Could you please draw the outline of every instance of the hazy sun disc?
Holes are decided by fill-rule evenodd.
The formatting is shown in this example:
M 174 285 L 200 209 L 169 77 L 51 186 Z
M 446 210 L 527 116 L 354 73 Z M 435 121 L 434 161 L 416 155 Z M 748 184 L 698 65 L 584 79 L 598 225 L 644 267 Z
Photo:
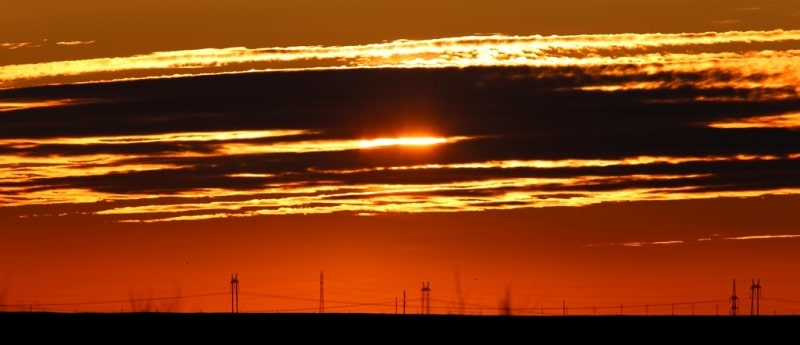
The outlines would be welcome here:
M 440 144 L 446 142 L 446 138 L 426 137 L 406 137 L 402 138 L 381 138 L 365 140 L 360 140 L 360 148 L 369 148 L 383 146 L 403 145 L 404 146 L 420 146 Z

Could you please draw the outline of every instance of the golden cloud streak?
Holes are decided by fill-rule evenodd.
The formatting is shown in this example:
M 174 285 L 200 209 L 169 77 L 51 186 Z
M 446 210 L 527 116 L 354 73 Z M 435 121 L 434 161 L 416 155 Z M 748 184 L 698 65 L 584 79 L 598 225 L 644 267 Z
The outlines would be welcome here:
M 264 144 L 263 145 L 248 143 L 229 143 L 221 144 L 212 155 L 231 155 L 254 154 L 279 153 L 288 153 L 292 152 L 297 153 L 322 152 L 342 151 L 355 149 L 359 149 L 359 141 L 354 139 L 352 140 L 311 140 L 295 142 L 287 142 Z M 194 156 L 200 154 L 190 154 Z
M 566 206 L 570 207 L 585 206 L 608 202 L 662 201 L 673 200 L 691 200 L 725 197 L 737 198 L 770 195 L 789 195 L 799 193 L 800 189 L 783 189 L 768 191 L 728 191 L 709 193 L 696 193 L 683 188 L 661 189 L 640 188 L 604 192 L 576 193 L 567 198 L 560 196 L 560 192 L 521 192 L 507 193 L 504 197 L 480 199 L 473 196 L 465 197 L 427 196 L 421 199 L 412 195 L 393 193 L 374 193 L 368 198 L 338 199 L 327 203 L 319 196 L 292 197 L 273 200 L 258 199 L 239 202 L 201 203 L 194 203 L 177 206 L 173 205 L 155 205 L 119 208 L 97 212 L 97 214 L 139 216 L 134 219 L 124 219 L 120 221 L 164 222 L 169 221 L 237 217 L 248 217 L 262 215 L 321 214 L 340 212 L 350 212 L 356 214 L 395 213 L 415 213 L 481 211 L 492 209 L 516 209 L 520 208 Z M 412 188 L 404 191 L 409 193 L 419 191 Z M 242 212 L 242 208 L 253 208 L 252 211 Z M 179 214 L 183 212 L 195 212 L 200 214 Z M 499 204 L 503 200 L 509 204 Z M 169 216 L 170 213 L 179 215 Z
M 28 47 L 38 47 L 38 45 L 32 42 L 0 42 L 0 48 L 2 48 L 12 50 Z
M 728 52 L 718 53 L 681 54 L 677 53 L 668 54 L 662 53 L 612 58 L 602 57 L 593 57 L 580 59 L 568 58 L 563 59 L 571 60 L 571 64 L 620 66 L 620 68 L 605 68 L 598 75 L 615 76 L 624 76 L 630 74 L 629 66 L 638 66 L 640 72 L 645 74 L 664 73 L 701 73 L 705 71 L 726 71 L 737 77 L 731 80 L 710 78 L 698 81 L 689 81 L 678 79 L 666 81 L 634 81 L 611 85 L 586 86 L 580 89 L 613 91 L 620 90 L 669 88 L 673 89 L 683 86 L 691 86 L 699 88 L 715 88 L 734 87 L 758 90 L 772 88 L 788 88 L 794 90 L 794 98 L 800 91 L 800 72 L 794 66 L 800 65 L 800 50 L 768 51 L 737 53 Z M 758 79 L 750 78 L 757 75 Z
M 253 195 L 264 193 L 296 194 L 278 199 L 204 203 L 191 206 L 181 206 L 178 211 L 201 211 L 211 209 L 226 209 L 233 211 L 246 207 L 265 207 L 291 213 L 297 208 L 309 212 L 304 205 L 313 204 L 331 204 L 325 210 L 377 212 L 385 210 L 412 212 L 422 205 L 420 200 L 410 195 L 416 193 L 428 193 L 446 190 L 453 191 L 510 189 L 514 191 L 481 199 L 480 203 L 497 203 L 542 206 L 579 206 L 604 201 L 661 199 L 662 190 L 648 190 L 646 197 L 631 190 L 596 194 L 582 192 L 567 198 L 553 197 L 561 193 L 560 187 L 589 186 L 640 180 L 662 180 L 678 178 L 697 178 L 703 175 L 630 175 L 613 177 L 597 176 L 585 176 L 557 179 L 526 178 L 463 182 L 439 185 L 354 185 L 347 188 L 358 188 L 359 192 L 338 193 L 342 187 L 337 182 L 329 183 L 323 182 L 312 187 L 287 184 L 246 192 L 236 192 L 224 189 L 207 189 L 182 192 L 174 195 L 193 196 L 199 194 L 212 198 Z M 100 154 L 62 157 L 21 157 L 9 155 L 0 156 L 0 167 L 4 167 L 0 176 L 3 181 L 24 183 L 33 179 L 78 176 L 100 176 L 113 173 L 166 170 L 184 168 L 174 164 L 137 164 L 123 163 L 148 158 L 143 156 Z M 613 160 L 588 160 L 572 159 L 552 161 L 544 160 L 517 160 L 480 162 L 464 164 L 432 164 L 409 166 L 395 166 L 350 170 L 311 170 L 317 172 L 331 174 L 347 174 L 373 171 L 429 169 L 482 169 L 607 167 L 617 165 L 674 164 L 705 161 L 773 160 L 779 157 L 767 155 L 735 155 L 731 156 L 688 157 L 642 156 Z M 5 191 L 25 194 L 2 200 L 9 206 L 38 205 L 68 202 L 95 202 L 101 200 L 129 200 L 131 195 L 106 194 L 97 192 L 81 193 L 56 191 L 29 191 L 20 187 Z M 471 196 L 467 201 L 456 198 L 434 197 L 424 204 L 436 210 L 470 210 L 482 209 Z M 170 205 L 154 205 L 104 211 L 102 214 L 173 212 Z M 166 137 L 194 138 L 247 137 L 255 133 L 215 134 L 204 133 L 204 135 L 170 135 Z M 267 184 L 273 174 L 232 174 L 232 178 L 263 178 Z M 255 150 L 233 150 L 234 146 L 208 155 L 249 154 Z M 518 191 L 545 184 L 554 188 L 558 192 Z M 336 148 L 353 148 L 359 146 L 360 141 L 350 140 L 332 146 Z M 291 144 L 287 146 L 280 145 L 272 152 L 294 152 L 300 147 Z M 669 192 L 684 198 L 695 195 L 693 192 L 679 193 L 676 189 Z M 312 145 L 305 143 L 300 145 L 319 149 L 319 143 Z M 789 159 L 800 159 L 800 154 L 794 154 Z M 734 192 L 737 197 L 750 192 Z M 265 152 L 262 147 L 254 151 Z M 609 196 L 620 198 L 604 199 Z M 135 141 L 146 139 L 136 137 Z M 68 200 L 71 194 L 75 200 Z
M 374 184 L 347 186 L 361 191 L 338 193 L 340 186 L 333 185 L 303 188 L 302 192 L 295 192 L 283 186 L 276 190 L 269 189 L 252 191 L 253 196 L 273 192 L 296 194 L 272 199 L 259 198 L 241 201 L 227 201 L 161 205 L 154 204 L 150 205 L 116 208 L 98 212 L 98 214 L 116 215 L 123 214 L 155 214 L 183 212 L 207 212 L 218 213 L 224 209 L 233 215 L 238 214 L 241 209 L 247 208 L 258 209 L 255 214 L 302 214 L 340 212 L 401 212 L 405 213 L 424 212 L 441 212 L 474 211 L 487 209 L 484 203 L 507 203 L 514 206 L 503 206 L 498 208 L 538 207 L 553 206 L 581 206 L 604 201 L 634 200 L 643 198 L 641 194 L 650 194 L 657 190 L 636 190 L 605 193 L 587 193 L 583 196 L 567 198 L 552 197 L 564 192 L 530 191 L 518 191 L 480 198 L 474 196 L 464 197 L 450 197 L 433 194 L 421 199 L 416 196 L 422 193 L 445 191 L 491 190 L 502 188 L 523 188 L 550 185 L 562 185 L 566 186 L 600 184 L 604 181 L 639 180 L 652 180 L 678 178 L 684 178 L 688 176 L 649 176 L 641 175 L 630 177 L 536 178 L 500 179 L 481 181 L 462 182 L 432 186 L 428 185 L 380 185 Z M 202 195 L 213 198 L 229 196 L 225 190 L 204 190 Z M 615 195 L 624 197 L 620 199 L 614 199 Z M 631 199 L 632 194 L 640 197 Z
M 392 170 L 452 169 L 485 169 L 500 168 L 504 169 L 523 168 L 566 168 L 599 167 L 656 164 L 662 163 L 673 164 L 696 162 L 713 162 L 759 160 L 776 160 L 782 158 L 774 155 L 748 155 L 740 154 L 729 156 L 670 157 L 666 156 L 641 156 L 625 158 L 617 160 L 603 159 L 573 159 L 551 160 L 509 160 L 466 163 L 440 164 L 430 164 L 403 166 L 382 166 L 370 168 L 343 170 L 331 170 L 311 169 L 314 171 L 332 174 L 342 174 L 362 172 Z M 800 153 L 788 156 L 789 160 L 800 158 Z
M 10 111 L 22 109 L 26 109 L 48 107 L 52 107 L 65 105 L 78 104 L 85 103 L 86 101 L 75 100 L 71 99 L 62 99 L 58 100 L 48 100 L 26 101 L 22 100 L 16 101 L 0 101 L 0 112 Z
M 148 143 L 165 142 L 200 142 L 255 139 L 288 136 L 314 133 L 306 130 L 242 130 L 240 131 L 196 132 L 180 132 L 159 134 L 139 135 L 111 136 L 77 137 L 72 137 L 11 139 L 0 140 L 0 146 L 6 146 L 20 149 L 33 147 L 39 145 L 55 144 L 68 145 L 116 144 Z
M 800 235 L 796 234 L 787 234 L 783 235 L 760 235 L 750 236 L 728 237 L 724 239 L 731 240 L 743 240 L 766 239 L 775 239 L 796 238 L 800 238 Z
M 705 242 L 717 240 L 752 240 L 775 239 L 789 239 L 800 238 L 800 234 L 763 235 L 738 236 L 736 237 L 722 237 L 718 234 L 715 234 L 713 238 L 701 238 L 694 240 L 697 242 Z M 658 245 L 668 245 L 685 244 L 687 241 L 679 240 L 669 240 L 665 241 L 637 241 L 618 243 L 585 244 L 586 247 L 606 247 L 611 246 L 634 247 L 638 247 Z
M 272 143 L 265 145 L 237 143 L 231 143 L 221 144 L 215 154 L 223 154 L 228 155 L 291 152 L 322 152 L 341 151 L 357 149 L 367 149 L 382 146 L 419 146 L 452 143 L 459 141 L 471 139 L 471 137 L 459 136 L 454 137 L 440 138 L 429 137 L 419 138 L 415 137 L 399 138 L 387 138 L 364 140 L 318 140 L 276 143 Z
M 85 41 L 75 40 L 73 41 L 60 41 L 55 43 L 58 45 L 64 45 L 69 46 L 80 45 L 84 45 L 93 44 L 96 42 L 93 40 Z
M 643 242 L 629 242 L 621 244 L 621 246 L 630 247 L 638 247 L 656 245 L 669 245 L 682 244 L 685 242 L 678 240 L 673 240 L 671 241 L 665 241 Z
M 74 176 L 100 176 L 115 173 L 125 173 L 147 171 L 158 171 L 181 168 L 173 164 L 121 164 L 119 161 L 138 158 L 147 158 L 143 156 L 118 156 L 94 155 L 92 156 L 46 158 L 48 159 L 32 159 L 19 163 L 4 163 L 16 157 L 0 156 L 0 166 L 3 170 L 0 174 L 0 180 L 11 183 L 15 182 L 22 183 L 41 178 L 60 178 Z
M 315 187 L 305 187 L 297 192 L 282 186 L 277 190 L 262 190 L 252 192 L 258 195 L 271 192 L 293 193 L 297 195 L 271 199 L 257 199 L 238 201 L 192 203 L 177 205 L 151 205 L 119 208 L 100 212 L 98 214 L 120 214 L 161 213 L 210 210 L 239 210 L 243 208 L 262 208 L 259 214 L 285 214 L 326 213 L 336 211 L 365 211 L 370 209 L 380 212 L 412 212 L 411 204 L 420 212 L 427 212 L 438 208 L 455 210 L 467 207 L 463 202 L 458 202 L 458 198 L 427 196 L 424 200 L 414 197 L 413 194 L 446 190 L 463 190 L 532 185 L 554 183 L 567 183 L 569 179 L 508 179 L 471 183 L 465 182 L 434 186 L 426 185 L 383 185 L 371 184 L 348 186 L 348 189 L 359 189 L 359 192 L 339 192 L 340 186 L 331 185 Z M 202 194 L 214 197 L 228 196 L 226 190 L 217 190 L 218 196 L 207 190 Z M 320 206 L 307 207 L 312 204 Z
M 6 199 L 10 202 L 4 206 L 36 205 L 71 204 L 85 204 L 102 202 L 132 200 L 156 199 L 158 197 L 151 194 L 113 194 L 94 191 L 88 189 L 70 188 L 53 189 L 26 191 L 25 196 L 26 199 L 34 200 L 36 202 L 21 202 L 11 198 Z
M 729 121 L 712 123 L 707 126 L 717 128 L 786 128 L 800 128 L 800 113 L 790 113 L 788 114 L 766 116 L 762 116 L 744 119 L 736 121 Z
M 231 174 L 225 175 L 226 177 L 237 178 L 269 178 L 277 176 L 274 174 L 266 174 L 246 173 L 237 173 L 235 174 Z
M 344 67 L 430 67 L 504 65 L 558 66 L 595 64 L 610 65 L 625 63 L 625 59 L 617 58 L 622 50 L 632 50 L 625 56 L 641 64 L 665 52 L 647 52 L 648 49 L 672 49 L 679 47 L 697 50 L 705 46 L 716 46 L 721 44 L 780 43 L 800 40 L 800 30 L 774 30 L 770 31 L 743 31 L 661 34 L 662 33 L 532 36 L 506 36 L 502 35 L 470 36 L 424 40 L 401 40 L 385 43 L 348 46 L 303 46 L 254 49 L 239 47 L 157 52 L 143 55 L 0 66 L 0 86 L 14 87 L 27 81 L 64 76 L 88 75 L 86 80 L 97 80 L 89 75 L 99 73 L 116 73 L 123 77 L 126 72 L 152 70 L 162 75 L 164 70 L 198 69 L 224 69 L 239 64 L 248 64 L 246 70 L 253 69 L 252 63 L 264 63 L 263 69 L 307 68 L 312 60 L 315 67 L 339 68 Z M 726 54 L 707 53 L 719 60 L 726 59 Z M 764 50 L 761 54 L 778 56 L 776 52 Z M 269 65 L 281 62 L 281 67 Z M 633 52 L 644 48 L 645 52 Z M 740 64 L 736 67 L 750 66 Z
M 167 142 L 219 142 L 215 147 L 214 152 L 208 153 L 185 152 L 181 153 L 167 153 L 160 155 L 166 157 L 206 157 L 224 155 L 235 155 L 292 152 L 312 152 L 339 151 L 368 148 L 376 146 L 397 145 L 410 145 L 414 146 L 447 143 L 451 143 L 471 138 L 461 136 L 446 138 L 410 138 L 378 139 L 374 141 L 353 139 L 349 140 L 314 140 L 279 142 L 266 144 L 244 143 L 228 143 L 224 141 L 256 139 L 311 134 L 316 132 L 304 130 L 254 130 L 246 131 L 195 132 L 142 135 L 110 136 L 104 136 L 73 138 L 68 137 L 33 139 L 12 139 L 0 140 L 0 145 L 16 149 L 28 149 L 41 145 L 55 144 L 68 145 L 119 144 Z M 23 161 L 29 163 L 56 163 L 60 158 L 32 158 L 24 157 Z M 0 156 L 0 164 L 20 163 L 20 158 L 15 156 Z M 70 161 L 76 156 L 71 156 Z
M 405 138 L 381 138 L 365 140 L 361 140 L 359 144 L 360 148 L 368 148 L 386 146 L 425 146 L 446 143 L 447 139 L 446 138 L 426 137 L 407 137 Z

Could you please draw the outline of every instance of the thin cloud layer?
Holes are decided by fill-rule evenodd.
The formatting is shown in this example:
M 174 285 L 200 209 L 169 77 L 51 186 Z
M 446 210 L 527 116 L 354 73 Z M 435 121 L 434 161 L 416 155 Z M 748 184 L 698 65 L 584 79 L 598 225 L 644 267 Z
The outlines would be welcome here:
M 158 52 L 142 55 L 0 66 L 0 87 L 8 88 L 55 83 L 175 76 L 190 74 L 237 72 L 257 70 L 286 70 L 311 68 L 384 67 L 430 67 L 509 66 L 636 66 L 641 69 L 682 68 L 696 65 L 698 56 L 702 56 L 699 67 L 726 70 L 717 64 L 732 63 L 738 72 L 761 72 L 752 70 L 768 69 L 780 71 L 795 65 L 800 52 L 785 48 L 795 46 L 800 37 L 800 30 L 774 30 L 663 34 L 623 34 L 506 36 L 502 35 L 472 36 L 422 40 L 400 40 L 392 42 L 354 46 L 306 46 L 263 48 L 230 47 Z M 758 65 L 742 70 L 741 57 L 755 52 L 771 62 L 759 61 Z M 58 42 L 81 44 L 94 41 Z M 777 50 L 781 56 L 772 56 Z
M 0 49 L 16 50 L 23 48 L 40 48 L 45 47 L 50 45 L 49 40 L 45 39 L 37 42 L 0 42 Z M 59 41 L 55 42 L 55 46 L 71 46 L 88 45 L 93 44 L 96 42 L 93 40 L 84 41 L 80 40 L 74 40 L 72 41 Z
M 454 212 L 560 206 L 581 206 L 609 202 L 787 195 L 800 193 L 800 142 L 797 129 L 800 51 L 780 48 L 798 42 L 800 31 L 506 37 L 478 36 L 345 47 L 239 48 L 156 53 L 141 56 L 0 67 L 0 81 L 8 88 L 0 92 L 0 201 L 12 216 L 92 215 L 119 222 L 156 222 L 280 214 L 347 213 L 371 215 L 389 212 Z M 64 78 L 76 84 L 19 87 Z M 195 76 L 163 78 L 176 70 L 194 70 Z M 230 66 L 258 69 L 247 74 Z M 257 63 L 284 64 L 267 68 Z

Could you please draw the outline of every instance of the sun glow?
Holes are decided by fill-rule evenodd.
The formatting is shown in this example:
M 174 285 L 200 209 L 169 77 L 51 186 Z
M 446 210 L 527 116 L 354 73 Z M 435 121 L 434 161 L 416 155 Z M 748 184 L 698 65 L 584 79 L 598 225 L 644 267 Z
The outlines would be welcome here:
M 361 148 L 368 148 L 386 146 L 425 146 L 445 143 L 448 141 L 444 138 L 430 137 L 404 137 L 402 138 L 379 138 L 375 139 L 361 140 L 360 145 Z

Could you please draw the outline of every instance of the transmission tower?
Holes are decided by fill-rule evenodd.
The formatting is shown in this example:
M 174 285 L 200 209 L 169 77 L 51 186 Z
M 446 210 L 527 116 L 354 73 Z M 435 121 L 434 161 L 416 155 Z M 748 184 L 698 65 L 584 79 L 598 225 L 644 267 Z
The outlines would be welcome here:
M 239 286 L 238 273 L 231 275 L 231 282 L 230 280 L 231 288 L 231 303 L 232 313 L 239 313 L 238 300 Z
M 750 315 L 759 315 L 759 309 L 761 293 L 760 279 L 757 280 L 759 281 L 753 280 L 751 287 L 750 300 L 751 300 L 750 311 Z M 755 302 L 755 308 L 753 307 Z
M 731 297 L 729 299 L 731 303 L 730 310 L 730 314 L 731 316 L 735 316 L 737 315 L 738 307 L 738 298 L 736 294 L 736 287 L 735 278 L 733 281 L 733 288 Z
M 422 282 L 422 289 L 421 287 L 422 296 L 421 313 L 424 314 L 430 314 L 430 286 L 429 288 L 430 283 L 428 282 Z
M 323 287 L 324 287 L 323 277 L 323 273 L 324 272 L 320 271 L 320 288 L 319 307 L 319 312 L 320 314 L 324 313 L 324 291 Z

